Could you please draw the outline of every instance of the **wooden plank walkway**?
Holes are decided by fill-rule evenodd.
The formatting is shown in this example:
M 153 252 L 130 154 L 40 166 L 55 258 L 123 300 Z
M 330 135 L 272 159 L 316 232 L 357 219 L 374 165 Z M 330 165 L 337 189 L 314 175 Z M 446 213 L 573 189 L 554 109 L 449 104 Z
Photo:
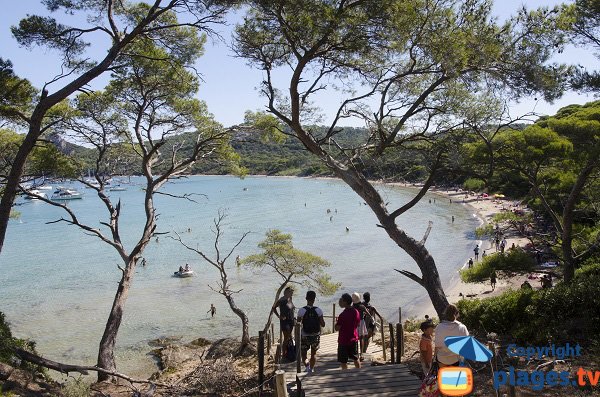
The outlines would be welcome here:
M 329 371 L 312 374 L 303 378 L 301 382 L 305 396 L 324 396 L 333 397 L 356 396 L 417 396 L 421 383 L 417 377 L 410 373 L 407 367 L 401 364 L 389 365 L 364 367 L 360 369 L 350 369 L 346 371 Z
M 391 365 L 372 366 L 369 360 L 364 361 L 362 369 L 355 369 L 352 362 L 348 363 L 349 369 L 345 371 L 340 370 L 340 365 L 337 361 L 337 332 L 321 336 L 320 348 L 317 354 L 316 371 L 310 374 L 305 373 L 302 365 L 302 372 L 296 374 L 296 362 L 280 364 L 280 368 L 286 372 L 286 381 L 290 384 L 295 384 L 297 375 L 300 380 L 305 397 L 327 395 L 328 397 L 343 396 L 373 395 L 382 396 L 417 396 L 421 382 L 417 377 L 410 373 L 407 367 L 401 364 Z M 371 343 L 366 354 L 379 355 L 382 350 L 381 346 Z

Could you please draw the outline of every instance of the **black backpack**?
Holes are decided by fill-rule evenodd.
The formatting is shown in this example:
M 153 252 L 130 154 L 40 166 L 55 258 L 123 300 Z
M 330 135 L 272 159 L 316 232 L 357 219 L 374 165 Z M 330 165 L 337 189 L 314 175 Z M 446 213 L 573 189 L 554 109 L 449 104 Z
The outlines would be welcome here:
M 365 310 L 363 313 L 363 319 L 365 320 L 365 324 L 371 327 L 376 324 L 375 323 L 375 319 L 372 312 L 372 306 L 369 304 L 364 304 L 365 308 Z
M 288 342 L 286 354 L 286 359 L 289 361 L 296 361 L 296 356 L 297 352 L 296 351 L 296 347 L 293 339 L 290 339 Z
M 321 330 L 320 319 L 316 309 L 318 309 L 315 307 L 304 306 L 306 311 L 302 318 L 303 331 L 307 334 L 318 334 Z

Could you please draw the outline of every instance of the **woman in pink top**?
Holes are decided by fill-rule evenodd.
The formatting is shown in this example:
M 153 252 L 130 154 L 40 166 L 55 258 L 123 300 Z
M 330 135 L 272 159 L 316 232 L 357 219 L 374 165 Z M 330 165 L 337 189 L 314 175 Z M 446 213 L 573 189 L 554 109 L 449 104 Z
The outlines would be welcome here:
M 359 353 L 359 337 L 357 329 L 360 323 L 360 313 L 352 305 L 352 297 L 346 293 L 339 299 L 339 305 L 344 309 L 338 318 L 335 328 L 338 332 L 338 351 L 337 356 L 338 360 L 341 364 L 341 369 L 346 370 L 349 359 L 352 359 L 356 368 L 360 368 Z

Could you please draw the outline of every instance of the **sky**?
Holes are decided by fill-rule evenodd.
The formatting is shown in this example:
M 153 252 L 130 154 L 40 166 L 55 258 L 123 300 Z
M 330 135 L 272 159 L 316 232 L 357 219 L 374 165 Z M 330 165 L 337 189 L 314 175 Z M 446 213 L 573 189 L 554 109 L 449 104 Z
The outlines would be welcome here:
M 245 110 L 264 110 L 266 101 L 258 92 L 257 87 L 262 80 L 262 72 L 247 65 L 245 60 L 235 57 L 230 48 L 231 38 L 235 23 L 241 21 L 242 13 L 227 16 L 228 26 L 223 26 L 218 29 L 225 42 L 209 40 L 206 45 L 204 56 L 195 64 L 203 79 L 198 96 L 207 103 L 209 109 L 215 116 L 216 120 L 227 126 L 242 123 Z M 28 79 L 38 88 L 60 73 L 60 63 L 54 51 L 43 48 L 35 47 L 32 51 L 18 46 L 10 31 L 10 27 L 16 24 L 28 14 L 48 15 L 48 12 L 39 0 L 0 0 L 0 57 L 11 60 L 15 73 L 19 76 Z M 567 92 L 560 100 L 550 103 L 534 98 L 525 98 L 511 107 L 511 116 L 515 116 L 534 111 L 539 114 L 554 114 L 561 107 L 574 103 L 585 103 L 595 98 L 572 92 Z M 530 9 L 542 6 L 553 6 L 562 2 L 557 0 L 536 0 L 532 1 L 512 0 L 495 0 L 493 12 L 500 20 L 506 19 L 523 5 Z M 598 60 L 590 50 L 572 47 L 553 58 L 556 62 L 577 63 L 589 68 L 598 69 Z M 318 99 L 318 106 L 324 110 L 324 115 L 333 114 L 339 105 L 340 98 L 333 95 L 320 95 Z M 108 45 L 107 39 L 98 35 L 90 48 L 90 57 L 95 58 L 102 56 Z M 91 89 L 101 89 L 108 80 L 108 73 L 93 81 Z M 77 17 L 56 13 L 57 18 L 68 25 L 69 20 Z M 346 125 L 361 126 L 360 122 L 347 120 Z

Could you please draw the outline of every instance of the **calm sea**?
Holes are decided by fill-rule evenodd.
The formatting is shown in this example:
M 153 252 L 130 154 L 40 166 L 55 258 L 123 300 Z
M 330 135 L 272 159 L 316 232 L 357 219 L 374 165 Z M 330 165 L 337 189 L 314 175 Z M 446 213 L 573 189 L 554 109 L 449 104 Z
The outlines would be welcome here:
M 264 324 L 277 286 L 278 279 L 267 271 L 260 273 L 236 268 L 234 257 L 258 252 L 257 244 L 268 229 L 275 228 L 294 235 L 294 246 L 323 257 L 333 263 L 329 271 L 334 280 L 343 283 L 341 292 L 370 291 L 373 304 L 392 321 L 397 321 L 398 306 L 408 315 L 415 312 L 415 305 L 427 297 L 423 288 L 392 270 L 396 268 L 419 272 L 414 262 L 387 237 L 369 208 L 343 182 L 334 180 L 266 177 L 196 176 L 166 184 L 164 191 L 171 194 L 196 193 L 196 203 L 163 195 L 157 196 L 158 232 L 179 232 L 186 243 L 214 256 L 212 222 L 220 209 L 228 212 L 222 246 L 225 252 L 247 231 L 251 233 L 231 258 L 230 278 L 234 288 L 243 290 L 236 296 L 238 305 L 249 315 L 252 335 Z M 0 256 L 0 310 L 6 314 L 16 336 L 36 340 L 39 352 L 60 362 L 95 364 L 97 348 L 119 279 L 119 258 L 111 247 L 65 223 L 46 224 L 62 217 L 62 210 L 36 201 L 19 203 L 20 219 L 11 221 L 4 250 Z M 145 251 L 147 266 L 137 268 L 118 339 L 117 365 L 120 370 L 135 375 L 147 375 L 156 369 L 148 355 L 148 340 L 174 335 L 188 341 L 201 336 L 211 339 L 239 335 L 239 319 L 231 313 L 224 298 L 212 291 L 208 285 L 215 285 L 218 275 L 213 268 L 166 235 L 160 235 Z M 465 261 L 475 244 L 473 231 L 478 221 L 466 207 L 435 194 L 430 194 L 397 221 L 414 237 L 421 239 L 430 219 L 434 226 L 426 244 L 436 260 L 442 278 L 446 284 Z M 122 202 L 121 233 L 128 247 L 140 236 L 143 219 L 141 179 L 133 178 L 125 191 L 111 193 L 111 198 Z M 91 190 L 80 189 L 86 193 L 85 199 L 68 202 L 83 222 L 102 229 L 100 222 L 106 220 L 106 210 Z M 403 204 L 414 194 L 415 190 L 379 185 L 384 198 L 393 207 Z M 172 278 L 172 272 L 185 263 L 191 263 L 197 277 L 186 279 Z M 328 315 L 338 296 L 317 298 Z M 207 313 L 212 302 L 218 308 L 214 320 Z M 295 298 L 297 306 L 304 303 L 302 289 Z

